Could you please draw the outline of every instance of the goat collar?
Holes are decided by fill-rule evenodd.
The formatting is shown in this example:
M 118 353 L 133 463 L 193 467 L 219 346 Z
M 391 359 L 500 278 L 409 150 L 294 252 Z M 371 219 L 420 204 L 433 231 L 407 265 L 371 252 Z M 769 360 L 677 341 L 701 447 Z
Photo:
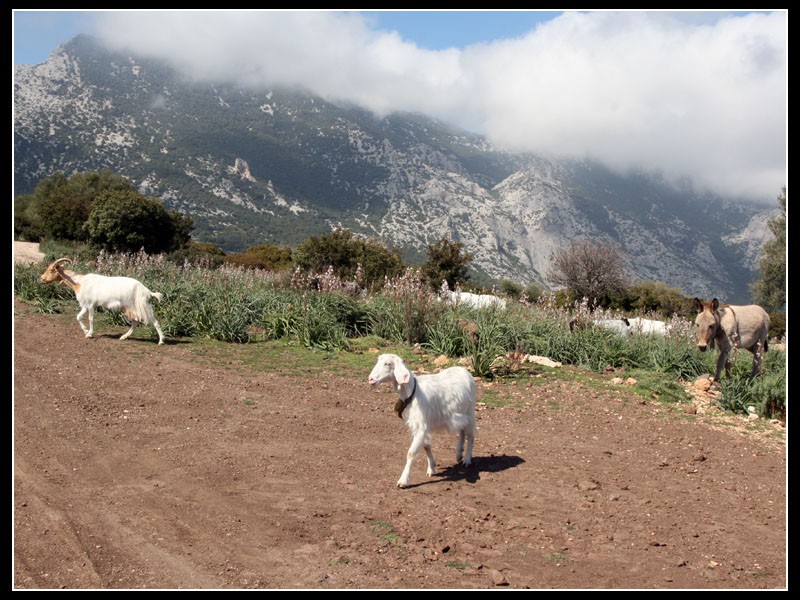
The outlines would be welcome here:
M 406 399 L 400 398 L 395 405 L 395 409 L 399 417 L 402 419 L 403 413 L 410 403 L 415 393 L 416 389 L 416 377 L 412 375 L 413 385 L 410 393 Z

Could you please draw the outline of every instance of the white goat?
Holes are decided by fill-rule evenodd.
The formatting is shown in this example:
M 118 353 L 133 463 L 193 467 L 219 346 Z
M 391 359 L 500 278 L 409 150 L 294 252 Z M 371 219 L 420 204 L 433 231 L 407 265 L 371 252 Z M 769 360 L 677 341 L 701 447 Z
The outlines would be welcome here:
M 663 321 L 638 317 L 629 319 L 630 325 L 630 331 L 633 333 L 638 333 L 647 335 L 651 334 L 665 336 L 669 333 L 670 325 Z
M 630 335 L 632 333 L 631 328 L 631 323 L 626 317 L 615 319 L 593 319 L 587 323 L 594 326 L 599 326 L 624 336 Z M 571 331 L 574 331 L 576 327 L 581 326 L 581 324 L 578 319 L 573 319 L 569 324 Z
M 393 379 L 400 397 L 395 405 L 395 410 L 402 419 L 405 412 L 405 421 L 413 436 L 407 455 L 407 461 L 397 484 L 400 488 L 408 486 L 412 463 L 420 449 L 424 447 L 427 457 L 427 476 L 433 476 L 436 467 L 431 448 L 430 433 L 440 431 L 458 432 L 456 461 L 461 463 L 466 438 L 466 452 L 463 456 L 463 465 L 471 465 L 476 424 L 475 415 L 476 385 L 474 378 L 466 368 L 459 366 L 451 367 L 438 373 L 416 376 L 406 366 L 399 356 L 392 354 L 381 354 L 367 379 L 372 387 Z
M 88 274 L 79 274 L 64 268 L 62 264 L 68 264 L 72 262 L 69 258 L 59 258 L 48 266 L 40 278 L 40 282 L 46 284 L 61 281 L 73 290 L 80 306 L 77 320 L 87 338 L 92 337 L 93 329 L 94 311 L 98 307 L 122 311 L 131 322 L 131 328 L 119 338 L 123 340 L 129 337 L 138 323 L 152 324 L 158 333 L 160 345 L 164 343 L 164 336 L 150 303 L 150 298 L 162 299 L 161 293 L 151 291 L 136 279 L 125 277 L 110 277 L 92 273 Z M 87 313 L 89 326 L 88 330 L 81 319 Z
M 464 306 L 478 309 L 492 307 L 496 307 L 502 309 L 506 309 L 506 300 L 497 296 L 489 294 L 476 294 L 468 292 L 452 291 L 446 292 L 445 300 L 451 304 Z

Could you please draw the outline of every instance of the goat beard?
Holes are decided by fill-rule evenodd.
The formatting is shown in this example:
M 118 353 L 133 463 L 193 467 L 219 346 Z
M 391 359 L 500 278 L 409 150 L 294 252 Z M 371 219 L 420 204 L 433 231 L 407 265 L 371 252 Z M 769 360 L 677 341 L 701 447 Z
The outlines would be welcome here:
M 397 413 L 400 418 L 402 418 L 402 414 L 405 408 L 405 403 L 400 397 L 396 402 L 394 407 L 394 411 Z

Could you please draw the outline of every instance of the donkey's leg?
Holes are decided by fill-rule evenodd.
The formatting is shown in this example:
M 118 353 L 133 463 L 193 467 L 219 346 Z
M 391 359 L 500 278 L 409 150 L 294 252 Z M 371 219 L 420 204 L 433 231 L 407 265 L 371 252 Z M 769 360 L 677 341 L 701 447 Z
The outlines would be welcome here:
M 715 381 L 718 382 L 720 381 L 721 373 L 724 366 L 726 374 L 730 378 L 730 363 L 728 359 L 729 353 L 723 350 L 720 350 L 716 366 Z

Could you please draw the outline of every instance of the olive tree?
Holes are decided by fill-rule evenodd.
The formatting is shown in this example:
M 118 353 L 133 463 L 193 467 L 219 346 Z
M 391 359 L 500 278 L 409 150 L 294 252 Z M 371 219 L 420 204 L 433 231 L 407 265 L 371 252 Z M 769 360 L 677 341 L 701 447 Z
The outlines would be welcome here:
M 609 304 L 610 300 L 625 293 L 627 285 L 624 275 L 624 265 L 620 248 L 616 245 L 608 243 L 584 241 L 575 241 L 555 255 L 548 277 L 552 283 L 562 286 L 572 293 L 576 299 L 585 298 L 602 305 Z
M 751 292 L 755 303 L 761 305 L 768 311 L 775 311 L 785 308 L 786 302 L 786 255 L 787 251 L 786 228 L 786 188 L 784 185 L 777 199 L 782 212 L 767 224 L 774 237 L 763 245 L 761 254 L 759 279 L 751 285 Z
M 133 190 L 106 190 L 95 197 L 92 209 L 84 226 L 89 243 L 110 252 L 137 252 L 143 248 L 148 254 L 155 254 L 174 251 L 183 247 L 189 242 L 193 225 L 190 217 L 175 211 L 168 211 L 159 200 L 144 196 Z

